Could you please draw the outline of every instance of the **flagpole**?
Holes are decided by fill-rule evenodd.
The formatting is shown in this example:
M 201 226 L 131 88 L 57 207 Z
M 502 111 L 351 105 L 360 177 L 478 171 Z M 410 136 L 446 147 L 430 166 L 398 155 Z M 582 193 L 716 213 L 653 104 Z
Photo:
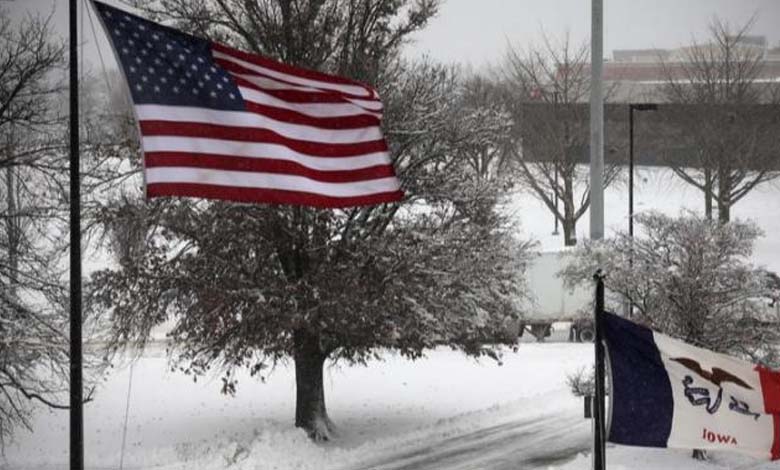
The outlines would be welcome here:
M 77 0 L 69 0 L 69 32 L 70 130 L 70 281 L 70 466 L 71 470 L 84 470 L 83 436 L 83 405 L 82 372 L 81 252 L 80 219 L 80 178 L 78 96 L 78 71 Z
M 604 470 L 606 466 L 605 443 L 606 439 L 605 424 L 605 358 L 601 320 L 604 309 L 604 276 L 600 269 L 593 275 L 596 282 L 596 290 L 594 314 L 595 344 L 595 376 L 594 433 L 593 470 Z

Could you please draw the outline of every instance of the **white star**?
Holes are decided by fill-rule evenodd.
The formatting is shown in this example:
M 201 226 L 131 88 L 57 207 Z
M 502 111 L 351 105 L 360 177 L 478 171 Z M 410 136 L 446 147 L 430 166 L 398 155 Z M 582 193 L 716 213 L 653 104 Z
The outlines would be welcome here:
M 182 54 L 179 54 L 178 56 L 179 60 L 183 61 L 185 58 L 186 57 Z
M 152 43 L 147 41 L 146 44 L 147 47 L 151 49 L 152 47 L 153 49 L 153 47 Z
M 210 80 L 211 76 L 207 73 L 204 77 L 206 81 Z
M 214 98 L 216 97 L 216 93 L 213 91 L 211 91 L 210 94 L 211 97 Z
M 235 95 L 232 93 L 229 94 L 230 99 L 235 99 Z
M 184 78 L 180 78 L 179 81 L 182 84 L 186 83 L 186 80 Z
M 135 58 L 136 63 L 140 64 L 143 61 L 138 57 Z
M 172 50 L 173 48 L 174 47 L 170 44 L 166 44 L 166 49 L 168 50 Z
M 141 77 L 141 78 L 143 82 L 147 82 L 147 80 L 148 80 L 146 76 L 145 75 Z
M 128 44 L 132 46 L 133 44 L 134 46 L 134 41 L 131 39 L 129 39 L 128 42 Z
M 119 26 L 123 28 L 125 27 L 125 23 L 120 21 L 119 24 Z
M 152 36 L 153 39 L 155 40 L 159 40 L 159 35 L 156 33 L 155 32 Z
M 223 82 L 227 83 L 229 81 L 228 77 L 224 76 L 222 78 Z
M 192 76 L 190 72 L 185 72 L 185 76 L 188 78 L 192 78 L 190 77 Z
M 160 87 L 156 85 L 154 87 L 154 91 L 157 93 L 161 92 L 160 91 Z
M 121 33 L 119 29 L 114 29 L 115 36 L 116 35 L 118 36 L 121 35 Z
M 135 67 L 131 65 L 129 68 L 130 72 L 132 73 L 136 71 L 136 68 Z
M 122 50 L 123 53 L 126 54 L 130 51 L 129 50 L 127 47 L 123 47 Z
M 105 11 L 105 16 L 109 18 L 113 17 L 112 16 L 111 12 L 109 11 Z
M 146 29 L 144 25 L 143 24 L 139 24 L 138 27 L 139 30 L 144 31 Z
M 185 52 L 188 54 L 192 53 L 191 52 L 191 49 L 189 48 L 184 48 Z
M 173 88 L 173 92 L 176 93 L 180 92 L 179 91 L 179 88 L 175 86 Z
M 203 63 L 204 61 L 205 60 L 201 57 L 199 57 L 197 58 L 198 62 Z
M 154 74 L 155 73 L 155 69 L 153 67 L 149 67 L 148 70 L 150 74 Z
M 216 84 L 217 89 L 221 90 L 223 87 L 222 85 L 218 83 L 219 84 Z
M 137 90 L 140 91 L 142 90 L 142 86 L 139 84 L 137 84 L 136 87 Z
M 198 90 L 195 88 L 192 89 L 193 93 L 193 94 L 197 95 L 198 94 Z
M 142 49 L 141 51 L 141 55 L 145 56 L 147 55 L 147 51 L 146 49 Z
M 154 61 L 154 63 L 159 65 L 161 62 L 159 58 L 155 58 Z
M 168 68 L 168 74 L 171 75 L 173 74 L 173 70 L 172 68 Z
M 211 65 L 210 69 L 212 73 L 216 73 L 217 71 L 216 67 L 212 66 Z
M 201 81 L 198 81 L 198 85 L 201 89 L 204 85 L 205 84 Z
M 132 35 L 134 38 L 139 39 L 140 37 L 139 33 L 137 32 L 133 32 Z
M 164 84 L 168 82 L 167 81 L 166 77 L 161 77 L 160 81 Z
M 197 66 L 194 64 L 192 64 L 190 68 L 195 71 L 197 71 Z

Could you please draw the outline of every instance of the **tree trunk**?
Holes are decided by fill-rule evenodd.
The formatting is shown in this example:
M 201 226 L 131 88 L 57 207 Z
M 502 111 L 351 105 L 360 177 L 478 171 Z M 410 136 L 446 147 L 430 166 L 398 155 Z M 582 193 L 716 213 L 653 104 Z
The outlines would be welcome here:
M 576 222 L 572 216 L 566 218 L 562 223 L 564 234 L 565 246 L 575 246 L 577 241 L 576 236 Z
M 712 187 L 713 183 L 712 178 L 712 174 L 711 169 L 705 168 L 705 183 L 704 187 L 705 209 L 705 216 L 707 220 L 713 220 L 713 209 L 712 198 L 713 200 Z
M 730 219 L 730 204 L 729 197 L 732 188 L 728 178 L 729 174 L 728 170 L 722 166 L 718 166 L 718 196 L 717 200 L 718 210 L 718 219 L 720 223 L 727 223 Z
M 719 201 L 718 206 L 718 214 L 719 218 L 718 219 L 721 224 L 729 223 L 730 219 L 730 205 L 725 204 Z
M 322 352 L 318 335 L 302 330 L 295 330 L 294 335 L 294 357 L 296 376 L 296 411 L 295 426 L 304 429 L 310 438 L 316 441 L 325 441 L 331 439 L 335 432 L 333 424 L 328 417 L 325 404 L 323 381 L 323 368 L 327 355 Z
M 564 233 L 565 246 L 572 246 L 576 245 L 576 220 L 574 212 L 574 197 L 573 182 L 571 176 L 568 175 L 564 177 L 564 190 L 563 194 L 564 214 L 564 219 L 562 222 Z

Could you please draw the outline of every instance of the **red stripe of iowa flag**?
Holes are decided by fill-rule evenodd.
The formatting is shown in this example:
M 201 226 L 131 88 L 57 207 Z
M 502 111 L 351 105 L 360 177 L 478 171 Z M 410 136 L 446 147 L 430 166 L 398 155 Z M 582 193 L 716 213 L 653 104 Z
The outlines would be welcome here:
M 128 83 L 141 133 L 147 197 L 170 196 L 190 196 L 246 202 L 290 204 L 323 207 L 342 207 L 399 201 L 403 197 L 380 126 L 382 104 L 375 90 L 353 80 L 295 67 L 204 40 L 147 20 L 99 2 L 93 2 Z

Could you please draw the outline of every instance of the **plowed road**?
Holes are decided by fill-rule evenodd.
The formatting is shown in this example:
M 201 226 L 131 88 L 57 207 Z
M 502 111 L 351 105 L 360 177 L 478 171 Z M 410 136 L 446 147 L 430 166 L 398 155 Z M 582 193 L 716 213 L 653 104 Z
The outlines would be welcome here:
M 590 449 L 590 421 L 578 417 L 553 415 L 529 420 L 517 421 L 485 428 L 435 442 L 427 442 L 419 446 L 407 449 L 355 467 L 348 470 L 494 470 L 545 469 L 550 466 L 568 461 L 579 453 Z

